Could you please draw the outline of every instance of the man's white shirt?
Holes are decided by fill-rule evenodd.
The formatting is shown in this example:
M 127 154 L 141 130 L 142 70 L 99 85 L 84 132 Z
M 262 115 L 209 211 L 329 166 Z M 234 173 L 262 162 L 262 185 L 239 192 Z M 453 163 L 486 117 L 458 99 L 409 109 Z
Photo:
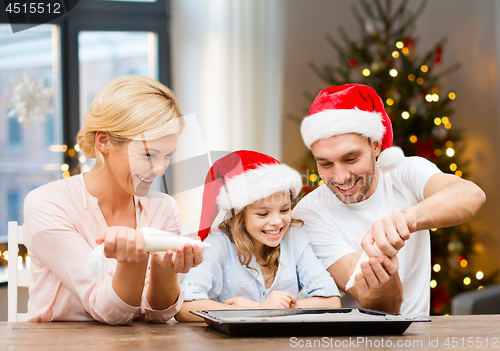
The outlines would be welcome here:
M 424 158 L 416 157 L 405 157 L 402 163 L 395 169 L 386 173 L 380 172 L 376 190 L 369 198 L 359 203 L 347 204 L 342 203 L 330 189 L 324 184 L 305 196 L 297 205 L 293 211 L 293 218 L 304 220 L 303 229 L 309 234 L 314 252 L 327 268 L 349 253 L 355 252 L 361 248 L 361 241 L 374 222 L 424 200 L 424 187 L 431 176 L 441 172 L 434 164 Z M 400 250 L 397 256 L 399 261 L 399 273 L 403 286 L 403 301 L 400 313 L 405 314 L 413 314 L 428 315 L 430 308 L 430 276 L 431 272 L 430 237 L 428 229 L 410 234 L 411 238 L 405 242 L 405 246 Z

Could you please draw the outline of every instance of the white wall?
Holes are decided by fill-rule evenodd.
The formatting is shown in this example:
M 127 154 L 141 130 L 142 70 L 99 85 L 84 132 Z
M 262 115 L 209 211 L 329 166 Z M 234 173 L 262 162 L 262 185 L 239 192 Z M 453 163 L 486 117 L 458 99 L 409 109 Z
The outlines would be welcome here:
M 500 129 L 500 112 L 498 70 L 500 58 L 498 45 L 500 29 L 500 2 L 492 0 L 430 0 L 417 24 L 416 36 L 421 39 L 417 42 L 417 51 L 424 53 L 443 37 L 447 37 L 448 41 L 444 48 L 443 68 L 459 62 L 463 65 L 460 70 L 442 79 L 443 88 L 458 93 L 453 105 L 455 112 L 451 117 L 453 127 L 463 128 L 467 147 L 465 157 L 470 159 L 471 180 L 479 184 L 486 193 L 488 200 L 472 222 L 481 243 L 479 250 L 483 249 L 485 254 L 472 260 L 473 267 L 486 273 L 500 267 L 500 217 L 497 210 L 500 206 L 500 189 L 496 176 L 500 170 L 500 163 L 497 155 L 500 150 L 500 142 L 496 136 Z M 286 36 L 285 57 L 283 133 L 283 161 L 298 168 L 307 150 L 301 142 L 299 125 L 285 117 L 289 114 L 305 116 L 310 103 L 303 95 L 304 91 L 314 94 L 327 86 L 310 69 L 307 64 L 312 61 L 318 64 L 337 62 L 337 53 L 324 39 L 327 32 L 340 42 L 337 26 L 342 25 L 352 39 L 359 38 L 359 29 L 351 11 L 351 5 L 360 3 L 355 0 L 286 0 L 285 32 Z M 412 1 L 411 5 L 415 7 L 420 1 Z M 400 2 L 394 1 L 394 7 Z

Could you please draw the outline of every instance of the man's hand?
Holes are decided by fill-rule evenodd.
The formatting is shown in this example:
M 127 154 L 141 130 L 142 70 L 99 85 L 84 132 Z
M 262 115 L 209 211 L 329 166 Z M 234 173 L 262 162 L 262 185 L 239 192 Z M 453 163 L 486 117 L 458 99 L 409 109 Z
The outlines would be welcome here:
M 403 289 L 401 281 L 398 274 L 399 264 L 397 256 L 390 258 L 383 256 L 376 257 L 378 258 L 371 257 L 368 262 L 361 262 L 362 274 L 357 274 L 355 278 L 355 284 L 354 288 L 357 296 L 356 298 L 363 308 L 378 310 L 394 313 L 399 313 L 401 304 L 403 300 Z M 360 249 L 351 259 L 349 276 L 351 275 L 362 251 Z
M 404 245 L 406 240 L 410 239 L 410 233 L 413 232 L 412 227 L 412 220 L 410 214 L 403 211 L 401 212 L 397 212 L 374 223 L 372 227 L 365 235 L 365 236 L 361 242 L 362 247 L 369 257 L 378 257 L 382 255 L 375 249 L 373 244 L 376 243 L 381 252 L 389 258 L 394 257 Z

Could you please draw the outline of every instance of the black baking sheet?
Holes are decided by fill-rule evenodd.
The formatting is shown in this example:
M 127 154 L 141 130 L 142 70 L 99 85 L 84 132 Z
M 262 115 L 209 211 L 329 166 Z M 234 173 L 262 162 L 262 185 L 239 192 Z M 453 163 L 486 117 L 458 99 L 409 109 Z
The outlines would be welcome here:
M 306 309 L 244 310 L 223 310 L 201 311 L 191 311 L 191 313 L 203 318 L 208 325 L 232 336 L 342 336 L 365 335 L 396 335 L 404 333 L 413 322 L 430 322 L 429 319 L 418 317 L 401 315 L 397 316 L 369 310 L 345 308 L 327 309 L 305 308 Z M 316 321 L 312 320 L 305 321 L 273 321 L 273 317 L 316 314 L 321 315 L 327 313 L 349 313 L 354 311 L 367 315 L 367 321 L 355 320 Z M 370 315 L 391 318 L 396 320 L 369 320 Z M 261 317 L 261 320 L 252 322 L 237 320 L 238 319 Z

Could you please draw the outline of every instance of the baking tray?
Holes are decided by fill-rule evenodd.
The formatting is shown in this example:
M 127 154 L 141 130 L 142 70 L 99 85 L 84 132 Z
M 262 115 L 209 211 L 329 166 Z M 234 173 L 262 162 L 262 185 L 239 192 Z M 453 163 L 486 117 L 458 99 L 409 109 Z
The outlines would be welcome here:
M 262 309 L 240 310 L 213 310 L 191 311 L 191 313 L 204 319 L 209 326 L 219 330 L 231 336 L 340 336 L 367 335 L 396 335 L 404 333 L 413 322 L 431 322 L 426 318 L 408 315 L 394 315 L 363 309 L 339 308 L 327 308 L 323 309 L 309 308 L 302 309 Z

